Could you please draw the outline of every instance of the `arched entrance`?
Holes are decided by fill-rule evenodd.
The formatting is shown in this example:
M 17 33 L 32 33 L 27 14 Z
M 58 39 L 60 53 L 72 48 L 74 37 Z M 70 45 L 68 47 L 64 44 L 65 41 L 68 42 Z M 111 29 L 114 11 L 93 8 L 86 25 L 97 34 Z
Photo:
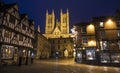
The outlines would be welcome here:
M 68 55 L 68 50 L 66 48 L 64 51 L 64 57 L 68 57 L 69 53 Z

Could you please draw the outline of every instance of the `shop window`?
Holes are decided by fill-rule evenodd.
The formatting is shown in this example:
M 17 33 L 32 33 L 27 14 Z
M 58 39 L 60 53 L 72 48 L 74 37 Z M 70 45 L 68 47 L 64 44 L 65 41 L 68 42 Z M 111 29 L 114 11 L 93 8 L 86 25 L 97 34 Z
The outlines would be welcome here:
M 78 52 L 77 54 L 77 58 L 81 60 L 82 62 L 82 52 Z
M 95 60 L 95 50 L 86 50 L 86 59 L 89 60 Z
M 111 54 L 111 57 L 112 63 L 120 63 L 120 54 Z
M 100 55 L 100 59 L 101 63 L 110 63 L 110 60 L 109 53 L 101 53 Z
M 100 41 L 101 50 L 108 50 L 108 48 L 107 41 Z
M 13 57 L 14 51 L 14 47 L 11 47 L 10 45 L 10 47 L 6 45 L 3 47 L 2 48 L 2 59 L 12 59 Z M 6 46 L 8 47 L 5 47 Z
M 108 50 L 107 43 L 107 41 L 103 41 L 103 50 Z

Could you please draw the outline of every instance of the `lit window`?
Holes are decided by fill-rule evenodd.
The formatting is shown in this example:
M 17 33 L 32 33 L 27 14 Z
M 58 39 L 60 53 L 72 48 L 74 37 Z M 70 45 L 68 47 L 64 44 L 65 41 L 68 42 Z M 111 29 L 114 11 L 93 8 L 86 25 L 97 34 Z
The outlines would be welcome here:
M 107 41 L 103 41 L 103 50 L 108 50 L 107 43 Z
M 111 54 L 111 57 L 112 63 L 120 63 L 120 54 L 116 53 L 117 54 Z
M 102 22 L 100 22 L 100 27 L 104 27 L 104 23 Z
M 12 59 L 13 57 L 14 51 L 14 47 L 13 46 L 3 45 L 1 51 L 2 51 L 1 56 L 2 59 Z
M 95 60 L 95 50 L 86 50 L 86 59 L 89 60 Z
M 118 37 L 120 37 L 120 31 L 118 31 Z
M 101 53 L 100 57 L 101 63 L 109 63 L 110 61 L 109 53 Z

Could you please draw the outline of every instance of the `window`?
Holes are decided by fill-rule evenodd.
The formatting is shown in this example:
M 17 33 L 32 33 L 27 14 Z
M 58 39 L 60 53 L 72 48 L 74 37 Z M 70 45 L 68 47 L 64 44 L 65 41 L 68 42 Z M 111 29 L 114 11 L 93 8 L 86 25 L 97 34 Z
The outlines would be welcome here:
M 120 31 L 118 31 L 118 37 L 120 37 Z
M 63 23 L 65 23 L 67 19 L 64 17 L 63 19 Z
M 104 27 L 104 23 L 102 22 L 100 22 L 100 27 Z
M 12 59 L 13 57 L 14 51 L 14 47 L 13 46 L 3 45 L 1 51 L 2 49 L 2 58 L 5 59 Z
M 59 45 L 60 41 L 58 38 L 58 43 Z
M 51 24 L 52 22 L 52 17 L 49 17 L 48 22 L 48 24 Z
M 8 38 L 9 38 L 9 31 L 6 30 L 4 36 Z
M 101 63 L 109 63 L 110 61 L 109 53 L 101 53 L 100 56 Z
M 86 59 L 89 60 L 95 60 L 95 50 L 91 49 L 93 50 L 86 50 Z
M 66 40 L 64 40 L 64 43 L 66 43 Z
M 16 18 L 12 15 L 10 15 L 9 22 L 13 23 L 14 25 L 15 23 Z
M 53 43 L 54 45 L 54 40 L 52 41 Z
M 105 41 L 100 41 L 100 44 L 101 50 L 108 50 L 108 44 L 107 43 L 109 42 Z
M 21 35 L 19 35 L 19 41 L 23 41 L 23 36 Z
M 82 33 L 86 33 L 86 27 L 84 25 L 81 29 L 81 31 Z
M 58 45 L 58 51 L 60 49 L 60 45 Z
M 105 31 L 100 31 L 101 38 L 105 38 Z
M 116 54 L 111 54 L 111 57 L 112 63 L 120 63 L 120 53 L 114 53 Z
M 103 41 L 103 45 L 102 43 L 103 47 L 103 50 L 108 50 L 107 43 L 107 41 Z
M 26 30 L 26 26 L 24 25 L 22 25 L 23 30 Z
M 87 37 L 82 37 L 82 43 L 87 43 L 88 42 Z

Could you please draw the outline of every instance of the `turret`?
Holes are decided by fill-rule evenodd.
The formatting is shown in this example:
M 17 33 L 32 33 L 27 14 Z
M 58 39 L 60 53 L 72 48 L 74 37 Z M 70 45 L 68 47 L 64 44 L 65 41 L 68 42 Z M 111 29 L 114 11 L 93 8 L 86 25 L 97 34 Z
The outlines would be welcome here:
M 37 31 L 40 33 L 40 25 L 38 25 Z

